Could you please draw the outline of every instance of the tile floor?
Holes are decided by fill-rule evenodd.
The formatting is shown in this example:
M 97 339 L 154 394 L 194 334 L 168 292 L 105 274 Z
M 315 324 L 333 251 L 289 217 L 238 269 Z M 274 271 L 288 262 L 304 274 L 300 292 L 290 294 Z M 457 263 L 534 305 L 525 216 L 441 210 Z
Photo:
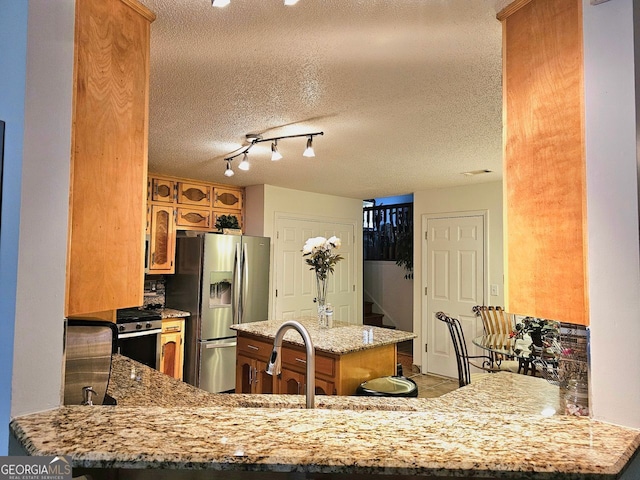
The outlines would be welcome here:
M 404 376 L 408 377 L 415 381 L 418 387 L 418 398 L 431 398 L 438 397 L 459 388 L 458 379 L 455 379 L 428 374 L 421 374 L 418 367 L 413 365 L 412 342 L 402 342 L 398 344 L 398 362 L 402 364 Z
M 418 389 L 418 398 L 435 398 L 450 392 L 459 388 L 458 381 L 459 380 L 427 374 L 417 374 L 409 375 L 409 378 L 416 382 Z

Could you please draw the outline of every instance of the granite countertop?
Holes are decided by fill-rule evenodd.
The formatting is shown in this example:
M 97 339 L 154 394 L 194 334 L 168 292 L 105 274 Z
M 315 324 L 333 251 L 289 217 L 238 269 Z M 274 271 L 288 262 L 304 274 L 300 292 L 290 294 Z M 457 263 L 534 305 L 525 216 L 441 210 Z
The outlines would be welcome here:
M 418 336 L 412 332 L 408 332 L 391 329 L 375 327 L 364 325 L 352 325 L 335 321 L 333 328 L 320 328 L 315 317 L 307 317 L 298 320 L 308 331 L 316 350 L 341 355 L 413 339 Z M 277 321 L 264 321 L 232 325 L 231 328 L 241 332 L 258 336 L 273 340 L 278 329 L 284 322 L 284 319 Z M 304 346 L 301 335 L 295 330 L 291 329 L 285 333 L 283 340 L 297 345 Z M 373 330 L 373 341 L 369 343 L 363 343 L 363 331 Z
M 162 317 L 162 319 L 175 318 L 180 318 L 192 316 L 190 312 L 169 308 L 161 308 L 156 310 Z
M 435 399 L 403 399 L 360 397 L 316 397 L 317 409 L 304 409 L 304 396 L 209 394 L 128 359 L 115 355 L 109 393 L 118 400 L 118 406 L 68 406 L 12 419 L 11 432 L 30 455 L 72 455 L 74 466 L 90 468 L 162 468 L 351 474 L 418 475 L 542 479 L 616 479 L 640 445 L 640 431 L 578 417 L 540 414 L 545 407 L 558 407 L 559 389 L 538 378 L 510 373 L 492 374 L 475 383 Z

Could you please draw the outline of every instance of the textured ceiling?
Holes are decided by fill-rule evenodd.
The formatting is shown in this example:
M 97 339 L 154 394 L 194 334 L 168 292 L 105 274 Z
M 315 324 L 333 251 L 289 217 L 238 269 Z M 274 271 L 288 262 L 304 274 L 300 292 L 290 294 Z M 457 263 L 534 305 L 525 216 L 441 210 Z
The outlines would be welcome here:
M 212 8 L 210 0 L 142 0 L 158 17 L 152 25 L 149 163 L 152 172 L 243 186 L 263 184 L 363 199 L 407 193 L 431 188 L 500 180 L 502 164 L 501 108 L 501 26 L 495 17 L 505 0 L 300 0 L 296 6 L 284 6 L 282 0 L 234 0 L 225 8 Z M 324 136 L 314 138 L 315 158 L 302 157 L 305 138 L 282 140 L 278 145 L 284 159 L 271 163 L 268 142 L 254 146 L 250 153 L 251 169 L 247 172 L 239 171 L 234 160 L 234 177 L 224 177 L 225 157 L 243 145 L 247 133 L 261 133 L 266 137 L 297 134 L 324 130 Z M 487 169 L 495 172 L 470 178 L 460 172 Z

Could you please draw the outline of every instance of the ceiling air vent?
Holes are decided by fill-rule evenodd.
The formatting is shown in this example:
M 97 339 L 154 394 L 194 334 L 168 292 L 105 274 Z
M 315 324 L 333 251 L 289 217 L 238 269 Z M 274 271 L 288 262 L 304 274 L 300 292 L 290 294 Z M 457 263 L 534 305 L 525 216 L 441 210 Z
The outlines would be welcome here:
M 472 171 L 462 172 L 462 174 L 468 176 L 472 176 L 490 173 L 493 171 L 486 169 L 482 169 L 480 170 L 476 170 Z

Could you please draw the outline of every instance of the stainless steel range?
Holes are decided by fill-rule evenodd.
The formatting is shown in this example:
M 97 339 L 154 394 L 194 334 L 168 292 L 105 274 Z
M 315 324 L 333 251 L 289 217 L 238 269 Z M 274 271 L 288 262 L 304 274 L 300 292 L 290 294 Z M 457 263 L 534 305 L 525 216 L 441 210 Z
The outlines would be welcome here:
M 118 309 L 116 317 L 118 335 L 117 342 L 117 351 L 121 354 L 153 368 L 159 368 L 160 358 L 160 336 L 162 328 L 162 319 L 160 314 L 154 311 L 137 308 Z

